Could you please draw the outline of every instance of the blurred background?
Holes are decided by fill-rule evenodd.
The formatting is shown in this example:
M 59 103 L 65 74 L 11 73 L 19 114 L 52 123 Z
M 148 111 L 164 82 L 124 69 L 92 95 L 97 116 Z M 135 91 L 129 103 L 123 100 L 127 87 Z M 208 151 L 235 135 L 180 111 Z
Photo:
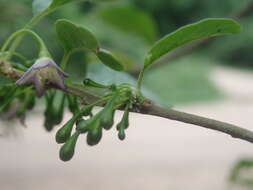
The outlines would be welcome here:
M 247 0 L 169 0 L 122 0 L 117 2 L 105 3 L 84 2 L 67 5 L 61 8 L 41 21 L 35 28 L 45 41 L 55 59 L 60 60 L 63 50 L 57 38 L 54 25 L 55 20 L 65 18 L 88 28 L 97 36 L 103 47 L 112 50 L 125 65 L 126 72 L 120 73 L 111 70 L 98 63 L 96 59 L 88 53 L 78 52 L 72 57 L 67 69 L 73 78 L 78 81 L 88 77 L 106 84 L 126 82 L 135 84 L 137 75 L 142 65 L 145 54 L 156 40 L 184 25 L 211 17 L 233 17 L 242 25 L 243 31 L 238 35 L 219 37 L 197 42 L 179 49 L 164 57 L 145 74 L 145 94 L 156 102 L 165 106 L 173 105 L 177 109 L 233 123 L 252 130 L 253 122 L 252 118 L 253 108 L 253 53 L 253 0 Z M 74 160 L 68 163 L 62 163 L 57 156 L 59 147 L 54 141 L 55 131 L 49 134 L 45 132 L 42 126 L 42 109 L 38 108 L 34 113 L 28 115 L 27 122 L 28 128 L 22 129 L 19 124 L 1 123 L 0 132 L 10 135 L 0 138 L 1 157 L 0 162 L 0 187 L 4 190 L 20 189 L 24 190 L 39 189 L 155 189 L 167 190 L 188 189 L 200 190 L 253 189 L 253 152 L 252 145 L 219 133 L 184 124 L 153 117 L 132 114 L 131 127 L 127 134 L 127 139 L 122 143 L 117 140 L 115 131 L 105 135 L 102 143 L 96 147 L 88 147 L 85 142 L 79 143 Z M 7 36 L 24 25 L 38 10 L 38 3 L 28 0 L 0 0 L 0 44 L 4 41 Z M 31 38 L 27 38 L 18 50 L 31 59 L 35 58 L 38 50 Z M 71 116 L 66 113 L 66 120 Z

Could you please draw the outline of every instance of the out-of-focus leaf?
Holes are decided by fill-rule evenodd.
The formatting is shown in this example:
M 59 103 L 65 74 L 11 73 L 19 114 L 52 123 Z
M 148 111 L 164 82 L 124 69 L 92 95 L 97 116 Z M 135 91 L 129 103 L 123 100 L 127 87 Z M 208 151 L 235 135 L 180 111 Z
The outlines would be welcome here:
M 158 92 L 159 98 L 165 102 L 168 101 L 172 104 L 177 105 L 193 104 L 197 102 L 215 101 L 224 98 L 222 93 L 213 82 L 210 77 L 213 70 L 213 66 L 218 63 L 208 57 L 203 56 L 199 54 L 193 54 L 195 55 L 186 56 L 176 60 L 173 60 L 171 63 L 150 71 L 146 73 L 144 84 L 147 88 L 154 92 Z
M 131 33 L 148 41 L 151 42 L 155 40 L 157 36 L 157 28 L 155 23 L 151 16 L 147 13 L 132 6 L 125 6 L 119 5 L 117 6 L 112 6 L 104 8 L 101 8 L 97 13 L 99 17 L 100 18 L 105 22 L 112 25 L 115 28 L 119 29 L 122 31 Z
M 42 11 L 48 7 L 50 6 L 51 0 L 34 0 L 32 5 L 33 11 L 33 13 L 34 15 Z
M 185 26 L 166 36 L 155 44 L 148 53 L 145 60 L 145 67 L 149 66 L 157 60 L 162 56 L 166 54 L 172 50 L 185 44 L 202 38 L 227 34 L 233 34 L 238 33 L 241 31 L 241 27 L 238 23 L 231 19 L 204 19 L 199 22 Z
M 122 71 L 124 68 L 122 64 L 121 66 L 121 64 L 109 51 L 102 49 L 100 49 L 97 53 L 98 58 L 107 66 L 113 69 L 118 71 Z
M 83 27 L 75 25 L 69 21 L 63 19 L 56 21 L 56 29 L 58 37 L 64 47 L 65 51 L 70 52 L 77 49 L 87 48 L 88 49 L 95 52 L 99 49 L 99 45 L 98 42 L 96 38 L 90 31 Z

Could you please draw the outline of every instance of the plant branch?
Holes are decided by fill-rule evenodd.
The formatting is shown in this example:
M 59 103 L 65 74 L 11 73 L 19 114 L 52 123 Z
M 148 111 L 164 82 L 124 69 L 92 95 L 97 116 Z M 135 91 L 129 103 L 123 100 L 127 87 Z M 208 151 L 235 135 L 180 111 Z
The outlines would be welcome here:
M 149 100 L 145 99 L 142 104 L 135 105 L 131 111 L 134 112 L 143 114 L 156 116 L 168 119 L 182 122 L 195 125 L 206 128 L 222 132 L 232 136 L 232 137 L 241 139 L 253 143 L 253 132 L 235 125 L 216 120 L 211 119 L 196 115 L 178 111 L 173 109 L 167 109 L 160 107 Z M 86 90 L 80 89 L 69 84 L 65 92 L 82 98 L 87 102 L 93 102 L 99 99 L 99 96 L 94 95 Z M 12 68 L 8 63 L 0 62 L 0 73 L 1 73 L 10 78 L 15 78 L 13 79 L 19 78 L 24 73 Z
M 150 103 L 142 106 L 143 110 L 142 112 L 149 115 L 159 116 L 160 117 L 178 121 L 203 127 L 209 129 L 219 131 L 227 134 L 233 136 L 231 137 L 242 139 L 247 141 L 253 143 L 253 132 L 249 130 L 239 127 L 235 125 L 220 121 L 212 119 L 207 118 L 200 116 L 179 111 L 171 109 L 167 109 L 160 107 L 156 105 L 151 102 L 148 102 Z

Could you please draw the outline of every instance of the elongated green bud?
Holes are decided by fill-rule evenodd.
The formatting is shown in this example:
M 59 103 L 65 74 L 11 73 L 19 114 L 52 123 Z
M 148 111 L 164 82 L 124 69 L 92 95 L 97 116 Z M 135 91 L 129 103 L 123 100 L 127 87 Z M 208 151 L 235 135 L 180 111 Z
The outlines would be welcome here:
M 82 116 L 88 116 L 92 114 L 93 106 L 86 106 L 82 111 Z
M 115 112 L 112 107 L 112 110 L 106 109 L 105 109 L 103 114 L 101 118 L 101 126 L 105 129 L 107 130 L 111 129 L 112 125 L 113 127 L 114 121 L 114 114 Z
M 15 68 L 24 72 L 26 72 L 28 68 L 25 66 L 19 63 L 14 63 L 11 65 Z
M 114 105 L 117 99 L 117 94 L 115 94 L 107 103 L 103 110 L 102 111 L 101 119 L 100 123 L 103 128 L 107 130 L 111 129 L 112 125 L 113 127 L 114 122 L 114 118 L 115 110 Z
M 34 107 L 36 103 L 36 99 L 35 94 L 32 93 L 30 96 L 29 101 L 27 103 L 27 108 L 28 110 L 32 110 Z
M 111 89 L 115 87 L 115 85 L 104 85 L 96 82 L 90 79 L 85 79 L 83 82 L 84 85 L 87 86 L 97 88 Z
M 61 129 L 60 128 L 56 134 L 56 142 L 59 143 L 63 143 L 67 141 L 70 136 L 74 125 L 76 121 L 82 117 L 83 113 L 84 113 L 90 110 L 90 106 L 85 106 L 87 107 L 84 107 L 75 114 Z M 84 127 L 84 122 L 80 122 L 83 124 L 76 127 L 78 128 L 75 128 L 80 132 L 78 133 L 83 133 L 87 132 L 87 130 L 85 126 Z
M 100 119 L 99 121 L 100 115 L 100 113 L 97 113 L 96 115 L 85 121 L 82 121 L 77 124 L 76 130 L 80 132 L 78 133 L 85 133 L 89 130 L 91 130 L 91 129 L 99 126 L 100 124 Z
M 44 113 L 45 118 L 44 122 L 44 126 L 47 131 L 51 131 L 55 125 L 55 109 L 53 105 L 54 98 L 55 96 L 55 92 L 50 93 L 49 95 L 49 93 L 45 95 L 46 99 L 46 109 Z
M 55 125 L 57 125 L 61 123 L 63 119 L 64 110 L 65 102 L 65 94 L 61 94 L 60 104 L 59 105 L 55 110 L 54 117 L 54 121 Z
M 86 141 L 87 139 L 87 144 L 91 146 L 97 145 L 100 141 L 102 137 L 102 127 L 98 126 L 94 126 L 88 133 L 87 137 Z M 95 125 L 97 125 L 96 123 Z
M 49 132 L 53 130 L 51 129 L 53 129 L 55 125 L 53 119 L 52 119 L 48 117 L 47 116 L 44 122 L 44 128 L 47 129 L 45 130 Z
M 122 125 L 124 129 L 127 129 L 129 126 L 129 111 L 127 110 L 126 109 L 120 122 L 118 125 L 117 124 L 117 128 L 119 131 L 119 127 L 118 127 L 120 123 L 120 125 Z
M 74 155 L 76 143 L 78 138 L 80 134 L 80 133 L 77 132 L 73 134 L 68 140 L 61 148 L 59 154 L 61 160 L 63 161 L 67 161 L 71 160 L 71 159 Z
M 120 140 L 124 140 L 126 136 L 125 133 L 125 129 L 127 129 L 129 125 L 129 115 L 128 106 L 127 106 L 122 118 L 120 122 L 120 123 L 117 124 L 117 127 L 116 127 L 119 132 L 118 133 L 118 137 Z
M 56 142 L 60 144 L 63 143 L 64 143 L 70 138 L 73 127 L 75 123 L 76 119 L 74 117 L 68 121 L 64 126 L 57 131 L 56 135 L 55 139 L 56 137 Z
M 76 114 L 79 110 L 77 98 L 71 95 L 67 94 L 68 106 L 68 108 L 71 113 Z
M 118 134 L 118 138 L 121 140 L 124 140 L 126 136 L 125 133 L 125 131 L 123 127 L 122 126 L 119 130 Z
M 76 123 L 76 131 L 77 129 L 80 133 L 84 133 L 88 132 L 89 121 L 87 120 L 82 119 L 80 120 Z

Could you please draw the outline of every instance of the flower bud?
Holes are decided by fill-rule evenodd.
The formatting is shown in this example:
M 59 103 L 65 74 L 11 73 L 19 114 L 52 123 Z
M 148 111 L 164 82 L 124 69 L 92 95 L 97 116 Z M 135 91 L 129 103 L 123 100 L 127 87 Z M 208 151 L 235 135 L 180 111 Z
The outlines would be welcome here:
M 55 110 L 54 115 L 54 121 L 55 125 L 57 125 L 61 123 L 63 119 L 64 110 L 65 102 L 65 94 L 61 93 L 60 102 L 58 106 Z
M 44 125 L 44 126 L 47 132 L 48 130 L 48 132 L 52 131 L 55 125 L 53 119 L 47 117 L 45 120 Z
M 116 86 L 114 85 L 106 85 L 100 84 L 90 79 L 85 79 L 83 82 L 84 85 L 87 86 L 97 88 L 101 88 L 115 90 L 116 88 Z
M 125 110 L 124 114 L 120 122 L 117 126 L 117 130 L 120 130 L 120 128 L 127 129 L 129 125 L 129 111 L 127 110 Z
M 121 140 L 124 140 L 126 136 L 125 133 L 125 131 L 123 127 L 122 126 L 119 130 L 118 134 L 118 138 Z
M 92 112 L 93 106 L 86 106 L 82 111 L 82 116 L 88 116 L 92 114 Z
M 101 125 L 104 129 L 108 130 L 111 129 L 112 125 L 113 127 L 114 121 L 114 116 L 115 110 L 113 110 L 105 109 L 103 115 L 102 113 L 101 121 Z
M 98 126 L 94 126 L 91 130 L 89 130 L 87 137 L 87 144 L 91 146 L 97 145 L 100 141 L 102 137 L 102 127 Z
M 80 134 L 77 131 L 75 134 L 70 137 L 67 141 L 61 148 L 59 154 L 61 160 L 64 161 L 68 161 L 73 157 L 75 150 L 76 143 L 78 138 Z
M 32 94 L 29 99 L 27 103 L 27 108 L 28 110 L 32 110 L 34 108 L 36 101 L 35 94 Z
M 78 100 L 77 102 L 77 97 L 75 97 L 71 95 L 67 94 L 68 106 L 68 108 L 71 113 L 75 114 L 79 111 Z
M 76 126 L 76 130 L 77 130 L 81 133 L 86 133 L 88 131 L 89 121 L 87 120 L 82 119 L 80 120 L 76 123 L 77 128 Z
M 60 144 L 65 142 L 70 138 L 72 130 L 76 120 L 75 119 L 74 117 L 68 121 L 64 126 L 57 131 L 55 139 L 56 139 L 56 142 Z
M 111 129 L 112 125 L 113 127 L 114 122 L 114 118 L 115 110 L 114 105 L 117 99 L 117 94 L 113 94 L 115 95 L 108 101 L 106 105 L 102 111 L 101 119 L 101 123 L 100 123 L 103 128 L 107 130 Z
M 118 133 L 118 137 L 120 140 L 124 140 L 126 135 L 125 134 L 125 129 L 127 129 L 129 125 L 129 114 L 128 107 L 127 107 L 120 122 L 116 125 L 118 126 L 116 127 L 119 132 Z

